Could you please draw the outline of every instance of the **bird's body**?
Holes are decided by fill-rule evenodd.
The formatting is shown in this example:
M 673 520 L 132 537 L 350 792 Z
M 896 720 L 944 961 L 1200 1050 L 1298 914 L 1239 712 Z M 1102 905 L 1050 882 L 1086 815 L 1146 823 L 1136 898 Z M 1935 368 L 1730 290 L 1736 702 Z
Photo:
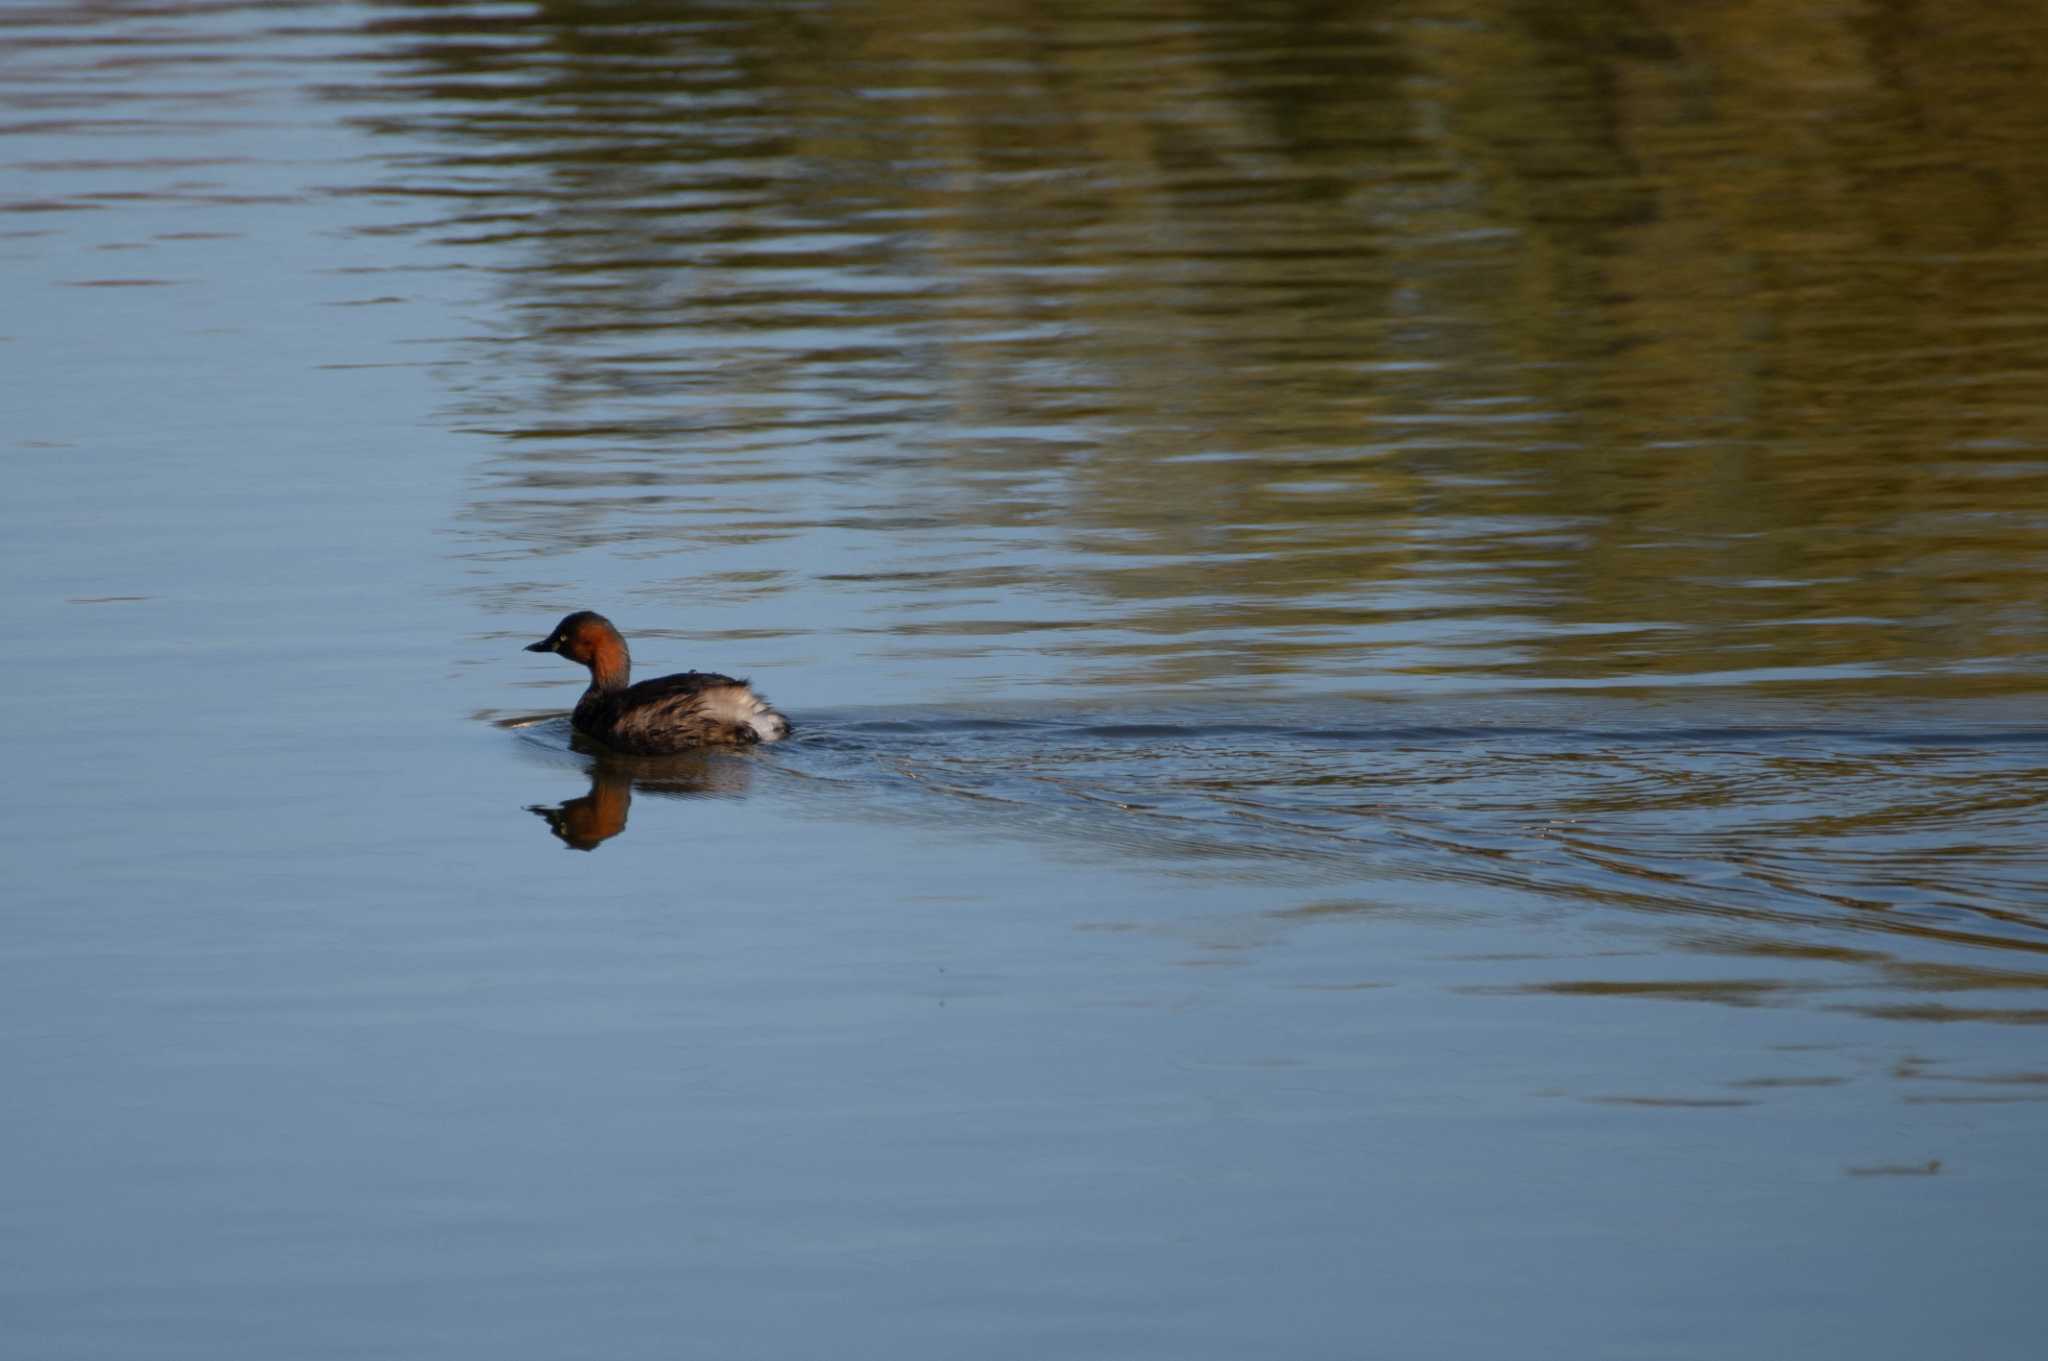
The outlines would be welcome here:
M 640 755 L 659 755 L 718 745 L 747 745 L 784 739 L 792 726 L 743 680 L 712 672 L 684 672 L 630 684 L 630 657 L 624 639 L 605 617 L 585 610 L 565 617 L 548 637 L 525 650 L 556 653 L 591 669 L 591 682 L 576 706 L 571 720 L 576 730 L 615 750 Z

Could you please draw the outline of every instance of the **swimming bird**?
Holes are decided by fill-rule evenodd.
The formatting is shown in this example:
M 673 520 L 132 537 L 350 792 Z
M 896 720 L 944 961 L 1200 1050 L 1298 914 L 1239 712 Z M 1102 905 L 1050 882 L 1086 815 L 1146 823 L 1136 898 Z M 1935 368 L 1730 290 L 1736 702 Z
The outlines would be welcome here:
M 525 651 L 557 654 L 589 668 L 592 680 L 573 711 L 572 726 L 601 744 L 622 752 L 651 755 L 671 753 L 712 745 L 744 745 L 781 740 L 793 731 L 792 726 L 743 680 L 716 673 L 686 672 L 629 684 L 630 656 L 624 638 L 605 616 L 580 610 L 563 618 L 545 639 L 527 646 Z

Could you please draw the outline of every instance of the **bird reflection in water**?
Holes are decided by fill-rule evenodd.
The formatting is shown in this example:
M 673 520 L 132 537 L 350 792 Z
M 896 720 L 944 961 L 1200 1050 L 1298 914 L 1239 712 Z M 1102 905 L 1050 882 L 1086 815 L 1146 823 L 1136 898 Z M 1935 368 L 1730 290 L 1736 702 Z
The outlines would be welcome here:
M 577 737 L 571 745 L 593 759 L 587 771 L 592 785 L 588 793 L 555 806 L 528 805 L 526 810 L 544 818 L 555 837 L 572 850 L 590 851 L 625 830 L 634 793 L 680 798 L 744 796 L 752 777 L 748 758 L 731 752 L 706 751 L 659 757 L 630 757 L 606 751 Z

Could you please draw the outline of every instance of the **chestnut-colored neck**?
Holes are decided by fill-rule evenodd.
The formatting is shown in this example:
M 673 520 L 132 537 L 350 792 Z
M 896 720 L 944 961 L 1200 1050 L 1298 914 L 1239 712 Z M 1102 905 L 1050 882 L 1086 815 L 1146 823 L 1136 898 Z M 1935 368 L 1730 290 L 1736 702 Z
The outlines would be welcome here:
M 592 649 L 592 658 L 589 664 L 592 678 L 592 688 L 599 691 L 619 690 L 627 687 L 630 668 L 630 657 L 623 639 L 614 633 L 607 637 L 600 637 L 595 640 Z

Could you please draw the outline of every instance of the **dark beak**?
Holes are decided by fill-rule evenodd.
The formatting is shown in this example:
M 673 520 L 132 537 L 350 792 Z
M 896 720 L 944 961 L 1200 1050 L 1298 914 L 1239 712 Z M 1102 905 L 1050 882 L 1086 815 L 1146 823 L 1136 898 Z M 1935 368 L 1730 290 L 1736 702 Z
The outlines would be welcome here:
M 552 639 L 546 639 L 526 646 L 523 650 L 539 653 L 555 652 L 555 645 Z

